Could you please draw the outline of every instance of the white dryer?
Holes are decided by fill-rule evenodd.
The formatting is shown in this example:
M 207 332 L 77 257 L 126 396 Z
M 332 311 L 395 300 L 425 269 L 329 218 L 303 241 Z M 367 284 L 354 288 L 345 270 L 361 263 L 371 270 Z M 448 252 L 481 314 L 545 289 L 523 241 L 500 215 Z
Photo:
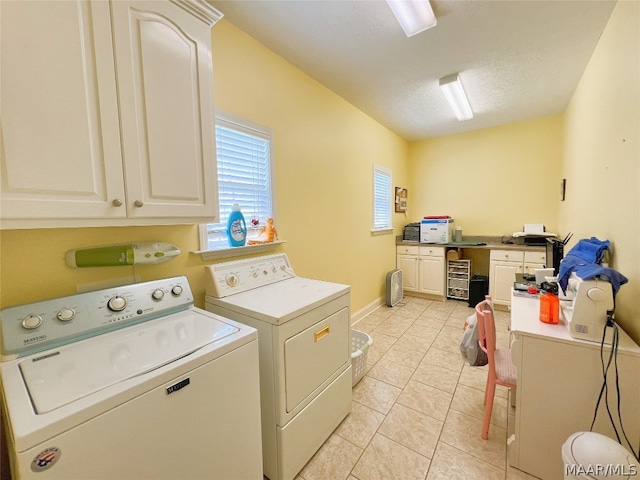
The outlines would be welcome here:
M 193 296 L 186 277 L 166 279 L 113 288 L 4 309 L 0 312 L 2 328 L 2 359 L 0 375 L 13 478 L 62 479 L 250 479 L 261 480 L 262 473 L 257 334 L 253 328 L 193 307 Z
M 259 340 L 264 475 L 272 480 L 292 480 L 350 411 L 352 382 L 350 348 L 350 286 L 304 278 L 296 276 L 285 254 L 276 254 L 206 266 L 206 309 L 257 329 Z

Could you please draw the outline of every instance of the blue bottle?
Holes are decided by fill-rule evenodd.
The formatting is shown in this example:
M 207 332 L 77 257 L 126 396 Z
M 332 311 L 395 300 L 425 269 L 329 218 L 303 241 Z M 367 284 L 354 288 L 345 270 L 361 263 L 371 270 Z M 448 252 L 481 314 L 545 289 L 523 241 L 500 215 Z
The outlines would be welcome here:
M 227 234 L 229 245 L 232 247 L 244 246 L 246 242 L 246 233 L 247 233 L 245 220 L 243 214 L 241 213 L 239 204 L 234 204 L 230 215 L 227 222 Z

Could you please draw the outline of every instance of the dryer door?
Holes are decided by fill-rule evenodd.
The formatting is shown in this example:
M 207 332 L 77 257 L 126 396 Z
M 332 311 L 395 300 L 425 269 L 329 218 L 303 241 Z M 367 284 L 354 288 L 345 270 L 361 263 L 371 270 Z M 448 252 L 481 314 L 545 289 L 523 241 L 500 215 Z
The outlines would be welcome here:
M 286 404 L 287 412 L 291 412 L 306 398 L 345 365 L 345 361 L 349 358 L 350 345 L 349 332 L 349 308 L 344 308 L 286 340 L 284 350 L 285 368 Z

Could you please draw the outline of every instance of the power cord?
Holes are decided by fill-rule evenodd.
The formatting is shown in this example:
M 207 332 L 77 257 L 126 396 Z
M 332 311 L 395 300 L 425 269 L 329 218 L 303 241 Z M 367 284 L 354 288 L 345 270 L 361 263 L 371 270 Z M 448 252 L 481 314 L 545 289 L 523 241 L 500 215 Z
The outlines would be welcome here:
M 619 375 L 617 363 L 617 357 L 619 341 L 619 333 L 617 324 L 615 322 L 613 311 L 608 311 L 606 324 L 603 330 L 603 334 L 600 347 L 600 353 L 603 377 L 603 382 L 596 405 L 593 418 L 590 429 L 592 432 L 596 420 L 601 400 L 604 393 L 606 410 L 618 442 L 622 445 L 622 443 L 610 409 L 608 398 L 608 388 L 607 377 L 610 366 L 613 360 L 615 373 L 615 383 L 617 398 L 617 416 L 621 431 L 631 452 L 638 461 L 640 461 L 640 452 L 636 453 L 624 429 L 621 414 L 621 400 L 619 380 Z M 608 360 L 605 367 L 604 350 L 605 340 L 607 328 L 613 328 L 613 336 Z

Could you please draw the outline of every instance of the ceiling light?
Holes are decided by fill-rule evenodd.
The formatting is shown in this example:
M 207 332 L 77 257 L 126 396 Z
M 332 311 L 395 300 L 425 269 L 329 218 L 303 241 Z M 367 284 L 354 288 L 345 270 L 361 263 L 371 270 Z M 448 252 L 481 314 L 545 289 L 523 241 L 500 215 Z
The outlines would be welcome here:
M 440 79 L 439 84 L 456 117 L 459 121 L 468 120 L 473 118 L 473 113 L 457 73 Z
M 389 5 L 408 38 L 409 37 L 435 26 L 437 22 L 431 6 L 428 0 L 386 0 Z

